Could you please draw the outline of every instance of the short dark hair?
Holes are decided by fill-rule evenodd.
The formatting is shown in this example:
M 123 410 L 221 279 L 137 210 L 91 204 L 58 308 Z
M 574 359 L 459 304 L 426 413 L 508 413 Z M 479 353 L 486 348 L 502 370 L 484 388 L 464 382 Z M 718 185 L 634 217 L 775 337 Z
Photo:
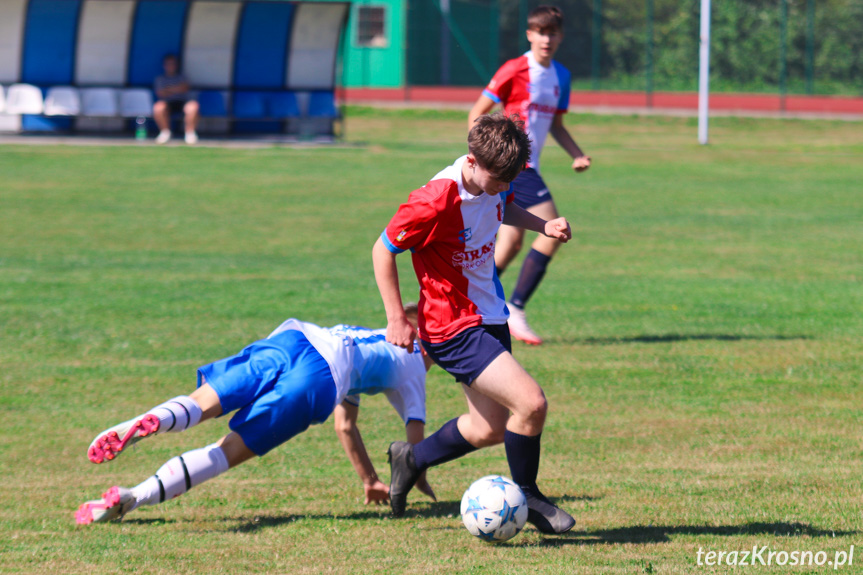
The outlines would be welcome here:
M 468 136 L 468 147 L 481 167 L 487 170 L 497 179 L 503 182 L 512 182 L 525 167 L 530 158 L 530 140 L 524 129 L 524 124 L 517 114 L 509 117 L 501 112 L 483 115 L 477 119 Z
M 557 6 L 547 5 L 541 5 L 530 12 L 527 19 L 527 28 L 530 30 L 541 30 L 549 28 L 559 30 L 563 30 L 563 13 Z

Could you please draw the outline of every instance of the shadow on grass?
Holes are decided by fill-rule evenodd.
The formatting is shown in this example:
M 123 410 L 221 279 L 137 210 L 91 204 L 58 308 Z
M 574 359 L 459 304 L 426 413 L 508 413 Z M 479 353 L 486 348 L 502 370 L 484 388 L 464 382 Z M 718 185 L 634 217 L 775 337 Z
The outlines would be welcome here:
M 392 518 L 386 508 L 364 511 L 341 515 L 317 514 L 300 514 L 274 517 L 266 516 L 258 516 L 246 520 L 233 530 L 240 532 L 251 532 L 264 528 L 268 528 L 303 520 L 333 520 L 337 519 L 361 521 L 388 518 L 395 520 L 406 520 L 428 518 L 458 518 L 460 510 L 460 501 L 452 500 L 448 501 L 426 502 L 411 503 L 407 509 L 404 517 L 400 519 Z M 586 495 L 566 495 L 550 499 L 555 502 L 592 501 L 599 498 Z
M 659 335 L 643 335 L 627 337 L 590 338 L 550 339 L 550 342 L 591 345 L 608 345 L 634 343 L 669 343 L 691 341 L 779 341 L 808 340 L 813 338 L 806 335 L 753 335 L 715 334 L 663 334 Z
M 382 507 L 380 511 L 365 511 L 342 515 L 320 514 L 295 514 L 284 516 L 255 516 L 252 518 L 244 521 L 237 527 L 230 530 L 240 533 L 246 533 L 305 520 L 377 520 L 388 517 L 387 511 Z M 223 519 L 227 522 L 237 520 L 236 516 Z
M 128 525 L 128 524 L 137 525 L 159 525 L 177 523 L 177 519 L 168 517 L 150 518 L 132 518 L 124 517 L 120 523 Z M 111 523 L 119 523 L 114 521 Z
M 411 504 L 406 511 L 405 516 L 406 519 L 415 518 L 427 518 L 456 517 L 460 517 L 460 500 L 458 501 L 453 501 L 423 502 Z M 557 504 L 576 501 L 594 501 L 600 498 L 588 495 L 564 495 L 560 497 L 549 497 L 551 501 Z
M 304 520 L 352 520 L 356 521 L 388 519 L 399 520 L 391 517 L 387 507 L 382 507 L 375 510 L 361 511 L 355 513 L 334 515 L 328 514 L 294 514 L 286 516 L 256 516 L 243 522 L 237 527 L 231 530 L 242 533 L 253 532 L 262 529 L 269 528 Z M 408 508 L 403 519 L 407 520 L 421 518 L 458 517 L 460 501 L 439 501 L 431 503 L 422 503 Z M 232 521 L 238 518 L 225 518 L 225 521 Z
M 549 497 L 550 500 L 555 503 L 581 501 L 596 501 L 602 498 L 602 497 L 593 496 L 589 495 L 564 495 L 557 497 Z
M 561 536 L 541 540 L 540 545 L 548 546 L 610 544 L 617 543 L 660 543 L 669 542 L 672 535 L 710 535 L 725 536 L 762 535 L 780 537 L 828 537 L 858 535 L 858 531 L 846 531 L 827 529 L 819 529 L 807 524 L 779 522 L 771 523 L 758 522 L 739 525 L 722 525 L 716 526 L 694 525 L 668 526 L 635 526 L 593 531 L 573 531 Z

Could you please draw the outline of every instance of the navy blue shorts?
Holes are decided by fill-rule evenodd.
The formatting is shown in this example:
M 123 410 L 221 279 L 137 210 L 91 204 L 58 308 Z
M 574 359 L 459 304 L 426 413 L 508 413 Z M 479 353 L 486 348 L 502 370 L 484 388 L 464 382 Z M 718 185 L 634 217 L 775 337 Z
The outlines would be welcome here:
M 524 209 L 527 209 L 535 205 L 552 200 L 552 197 L 545 183 L 537 171 L 532 168 L 527 168 L 520 173 L 512 183 L 512 187 L 514 194 L 514 203 Z
M 239 434 L 248 448 L 257 455 L 261 456 L 307 429 L 310 425 L 324 422 L 333 411 L 337 392 L 329 365 L 301 331 L 287 330 L 270 338 L 253 343 L 235 355 L 201 367 L 198 371 L 198 386 L 202 385 L 204 378 L 218 395 L 224 415 L 239 409 L 230 421 L 230 429 Z
M 470 385 L 502 352 L 512 352 L 511 338 L 508 325 L 482 325 L 469 328 L 459 333 L 452 338 L 442 343 L 430 343 L 422 340 L 422 346 L 436 364 L 455 377 L 458 382 Z

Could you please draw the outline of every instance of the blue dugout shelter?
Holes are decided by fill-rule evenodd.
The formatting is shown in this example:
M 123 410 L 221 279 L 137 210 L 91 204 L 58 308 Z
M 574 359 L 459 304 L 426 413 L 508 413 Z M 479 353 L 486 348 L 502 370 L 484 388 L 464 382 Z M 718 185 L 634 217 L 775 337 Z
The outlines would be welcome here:
M 0 84 L 8 95 L 13 84 L 32 84 L 47 92 L 51 87 L 66 86 L 77 88 L 98 87 L 151 89 L 156 76 L 162 73 L 162 58 L 169 53 L 177 54 L 193 89 L 201 92 L 202 116 L 211 118 L 210 128 L 238 131 L 286 131 L 289 119 L 335 116 L 334 94 L 339 56 L 339 45 L 350 5 L 340 2 L 317 2 L 202 0 L 1 0 L 0 5 Z M 0 128 L 48 130 L 80 127 L 88 118 L 68 118 L 9 113 L 9 108 L 0 120 Z M 115 124 L 125 126 L 129 122 L 117 118 Z

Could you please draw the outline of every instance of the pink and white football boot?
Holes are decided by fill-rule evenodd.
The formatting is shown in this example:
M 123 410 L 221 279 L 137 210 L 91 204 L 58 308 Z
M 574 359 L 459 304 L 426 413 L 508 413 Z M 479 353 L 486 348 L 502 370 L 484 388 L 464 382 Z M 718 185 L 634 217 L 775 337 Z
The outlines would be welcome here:
M 120 519 L 127 513 L 135 508 L 136 499 L 131 489 L 115 486 L 104 493 L 101 499 L 87 502 L 81 505 L 75 514 L 76 523 L 83 525 Z
M 99 464 L 107 460 L 112 460 L 127 447 L 134 444 L 158 430 L 160 426 L 160 421 L 155 415 L 147 414 L 112 427 L 98 434 L 88 448 L 88 457 L 91 462 Z

